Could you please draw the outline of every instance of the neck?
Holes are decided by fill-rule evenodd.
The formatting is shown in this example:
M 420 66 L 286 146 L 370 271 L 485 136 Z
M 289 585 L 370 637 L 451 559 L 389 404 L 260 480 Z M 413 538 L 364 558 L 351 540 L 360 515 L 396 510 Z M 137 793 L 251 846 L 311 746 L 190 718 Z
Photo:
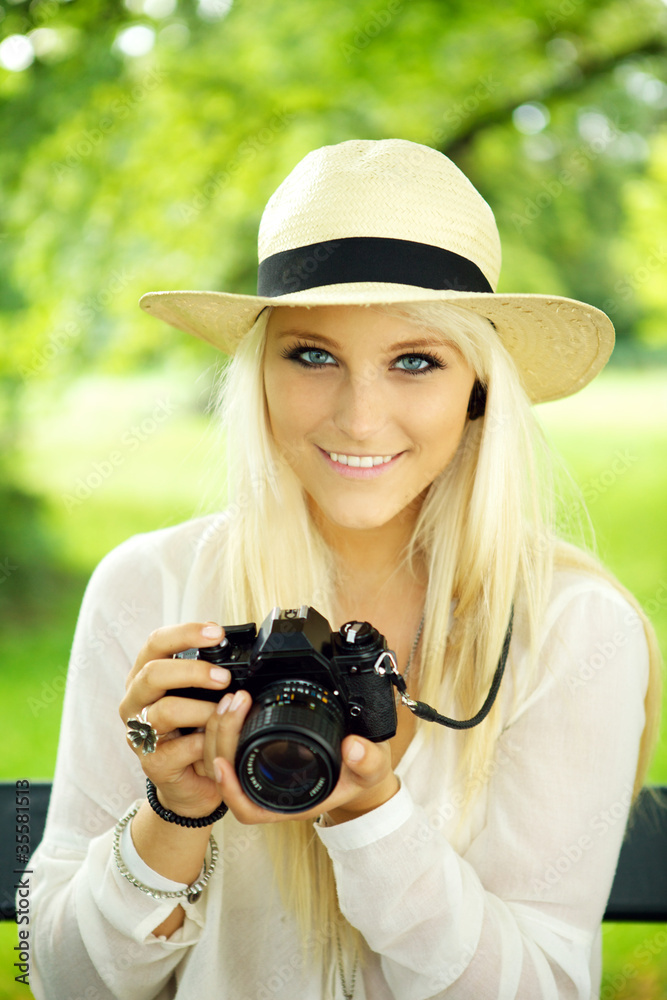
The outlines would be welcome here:
M 314 519 L 323 537 L 335 555 L 341 587 L 351 586 L 353 590 L 376 589 L 402 576 L 409 571 L 404 558 L 412 535 L 418 511 L 406 508 L 384 525 L 369 529 L 359 529 L 343 527 L 333 524 L 321 516 L 319 510 L 311 508 Z

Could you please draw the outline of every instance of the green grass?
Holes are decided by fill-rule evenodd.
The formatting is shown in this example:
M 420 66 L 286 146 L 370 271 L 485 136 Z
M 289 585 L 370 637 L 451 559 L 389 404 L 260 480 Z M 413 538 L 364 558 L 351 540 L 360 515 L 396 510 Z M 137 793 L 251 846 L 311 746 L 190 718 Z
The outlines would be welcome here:
M 112 547 L 134 533 L 172 524 L 217 506 L 214 500 L 221 487 L 220 461 L 203 417 L 183 386 L 193 381 L 186 375 L 114 382 L 98 379 L 79 383 L 66 394 L 43 388 L 29 402 L 29 431 L 24 442 L 22 472 L 25 483 L 49 498 L 51 527 L 59 540 L 67 576 L 46 601 L 32 602 L 4 624 L 0 641 L 0 711 L 4 738 L 0 778 L 50 778 L 53 773 L 67 657 L 80 600 L 90 569 Z M 651 611 L 664 651 L 667 647 L 667 462 L 667 370 L 636 373 L 612 370 L 579 396 L 540 407 L 538 411 L 549 436 L 567 460 L 586 496 L 603 559 Z M 659 1000 L 667 997 L 667 928 L 662 925 L 609 925 L 604 927 L 604 1000 Z M 13 982 L 12 958 L 16 927 L 0 925 L 0 1000 L 17 1000 L 31 996 L 26 988 Z M 667 744 L 660 744 L 649 778 L 667 784 Z M 91 493 L 78 503 L 70 502 L 81 482 Z M 154 419 L 161 399 L 165 404 Z

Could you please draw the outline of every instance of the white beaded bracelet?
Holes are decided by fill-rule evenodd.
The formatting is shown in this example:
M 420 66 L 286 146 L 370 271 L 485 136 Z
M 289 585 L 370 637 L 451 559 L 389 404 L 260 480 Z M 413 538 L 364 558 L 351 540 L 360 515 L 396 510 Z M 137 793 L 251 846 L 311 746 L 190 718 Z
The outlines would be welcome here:
M 120 874 L 141 891 L 157 900 L 166 899 L 187 898 L 190 903 L 194 903 L 199 897 L 214 871 L 219 853 L 218 846 L 212 834 L 209 839 L 211 854 L 211 858 L 208 867 L 204 864 L 197 880 L 184 889 L 171 891 L 154 889 L 144 884 L 131 873 L 123 861 L 120 849 L 120 842 L 123 831 L 127 825 L 139 810 L 140 805 L 133 805 L 118 822 L 115 827 L 113 845 L 113 855 Z

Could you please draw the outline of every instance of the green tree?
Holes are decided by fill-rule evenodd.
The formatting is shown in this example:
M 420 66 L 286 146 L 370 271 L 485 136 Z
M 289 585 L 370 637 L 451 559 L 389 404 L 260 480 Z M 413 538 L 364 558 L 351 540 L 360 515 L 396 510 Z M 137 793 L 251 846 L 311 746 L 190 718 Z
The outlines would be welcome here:
M 95 2 L 35 0 L 2 5 L 0 75 L 2 206 L 0 210 L 0 368 L 6 497 L 17 496 L 11 451 L 20 445 L 23 390 L 42 379 L 69 378 L 88 368 L 122 371 L 178 358 L 192 346 L 137 310 L 137 298 L 148 289 L 182 287 L 254 291 L 257 225 L 265 199 L 294 164 L 312 147 L 349 138 L 401 136 L 445 150 L 469 174 L 496 211 L 506 255 L 501 291 L 549 291 L 581 298 L 609 310 L 621 341 L 665 343 L 664 223 L 664 181 L 667 168 L 665 50 L 667 12 L 661 0 L 517 0 L 504 4 L 393 0 L 342 5 L 338 0 L 284 4 L 263 0 L 232 5 L 225 0 Z

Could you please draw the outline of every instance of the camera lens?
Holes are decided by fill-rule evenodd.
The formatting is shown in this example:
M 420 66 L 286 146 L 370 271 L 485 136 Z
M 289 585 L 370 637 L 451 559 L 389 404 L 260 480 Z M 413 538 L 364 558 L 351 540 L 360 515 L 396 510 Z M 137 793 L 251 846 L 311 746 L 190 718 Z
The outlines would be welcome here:
M 248 796 L 263 807 L 278 812 L 297 812 L 309 809 L 323 801 L 330 793 L 338 780 L 341 762 L 340 744 L 345 732 L 343 713 L 331 691 L 311 681 L 289 679 L 272 685 L 263 691 L 254 705 L 241 733 L 236 759 L 236 769 L 241 784 Z

